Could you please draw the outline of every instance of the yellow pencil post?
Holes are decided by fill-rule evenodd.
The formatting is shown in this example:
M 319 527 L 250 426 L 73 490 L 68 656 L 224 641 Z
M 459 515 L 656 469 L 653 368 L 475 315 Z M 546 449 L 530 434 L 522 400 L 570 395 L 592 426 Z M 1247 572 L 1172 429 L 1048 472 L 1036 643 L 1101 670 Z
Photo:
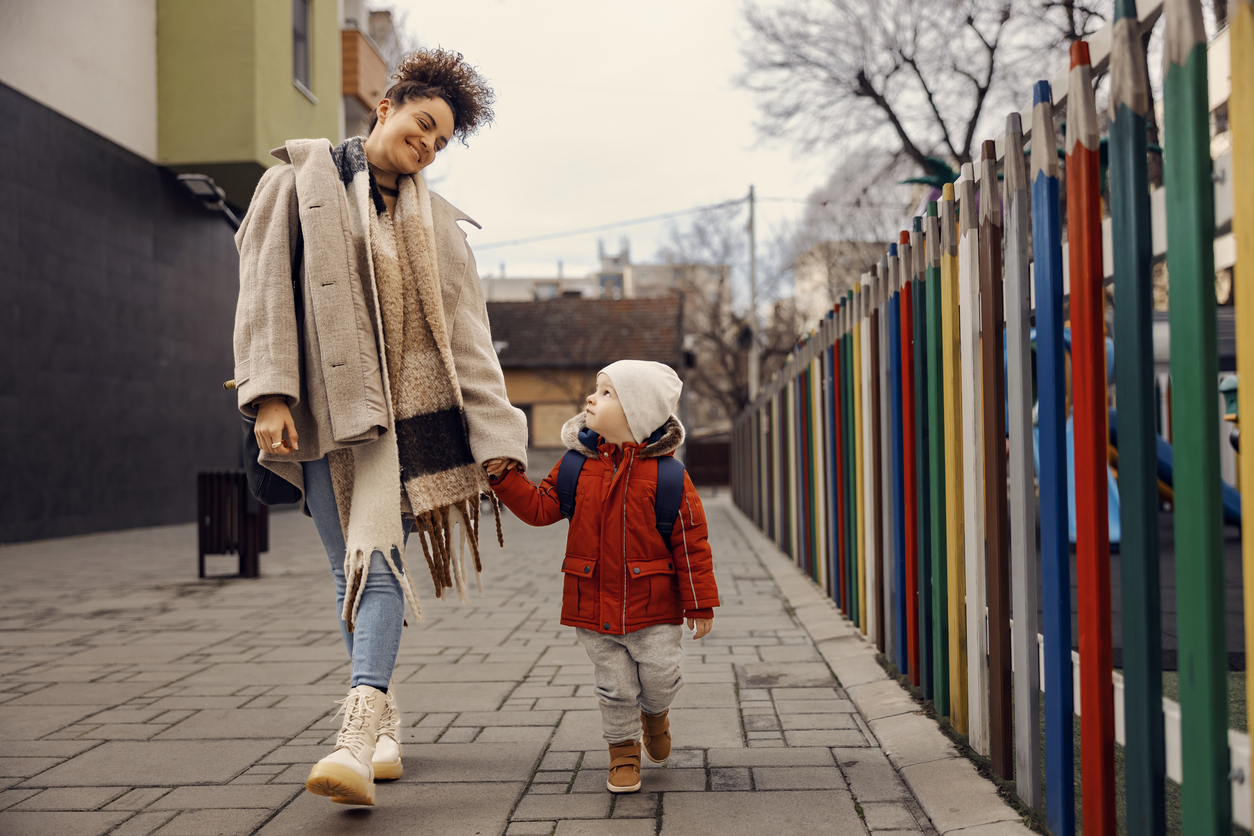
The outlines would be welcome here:
M 965 591 L 962 429 L 962 403 L 957 388 L 960 377 L 960 335 L 957 327 L 958 305 L 958 238 L 953 184 L 944 184 L 940 203 L 941 249 L 941 330 L 943 390 L 947 564 L 950 712 L 952 725 L 959 734 L 968 734 L 967 649 Z
M 1232 146 L 1234 211 L 1232 223 L 1237 253 L 1234 275 L 1238 384 L 1238 416 L 1254 426 L 1254 0 L 1238 0 L 1233 10 L 1230 27 L 1231 87 L 1228 112 Z M 1246 647 L 1254 646 L 1254 538 L 1245 535 L 1242 539 L 1243 556 Z M 1243 519 L 1250 519 L 1254 514 L 1254 457 L 1247 448 L 1239 459 Z M 1254 725 L 1254 680 L 1247 668 L 1247 722 Z M 1246 448 L 1252 443 L 1250 438 L 1244 438 Z

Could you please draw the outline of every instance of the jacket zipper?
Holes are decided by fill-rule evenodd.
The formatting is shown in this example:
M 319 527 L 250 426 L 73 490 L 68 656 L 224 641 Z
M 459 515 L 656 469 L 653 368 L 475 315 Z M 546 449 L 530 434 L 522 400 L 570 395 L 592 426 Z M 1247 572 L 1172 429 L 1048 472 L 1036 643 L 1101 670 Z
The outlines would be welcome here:
M 626 606 L 628 575 L 626 542 L 627 526 L 626 514 L 628 505 L 626 501 L 630 476 L 634 458 L 629 451 L 624 456 L 624 461 L 628 467 L 624 478 L 622 512 L 622 567 L 623 583 L 622 606 L 621 634 L 625 636 L 627 632 L 625 624 L 626 620 Z

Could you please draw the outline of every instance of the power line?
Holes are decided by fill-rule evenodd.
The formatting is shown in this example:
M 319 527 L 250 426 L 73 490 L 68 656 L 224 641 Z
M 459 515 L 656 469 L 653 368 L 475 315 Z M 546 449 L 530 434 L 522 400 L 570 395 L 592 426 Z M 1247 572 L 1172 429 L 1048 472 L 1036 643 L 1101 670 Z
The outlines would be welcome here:
M 475 251 L 527 244 L 605 231 L 664 220 L 723 208 L 744 203 L 746 199 L 742 197 L 721 202 L 682 210 L 579 229 L 538 235 L 525 238 L 474 245 Z

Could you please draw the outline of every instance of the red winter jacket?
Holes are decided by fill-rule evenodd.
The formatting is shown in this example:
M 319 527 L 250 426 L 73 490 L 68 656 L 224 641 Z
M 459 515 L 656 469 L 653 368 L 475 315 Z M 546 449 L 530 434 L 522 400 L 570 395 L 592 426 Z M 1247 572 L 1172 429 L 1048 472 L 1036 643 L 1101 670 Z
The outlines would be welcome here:
M 565 575 L 561 624 L 619 636 L 658 624 L 681 624 L 684 618 L 710 618 L 719 603 L 704 511 L 697 492 L 685 473 L 684 497 L 673 529 L 669 551 L 656 526 L 657 456 L 672 455 L 684 438 L 683 426 L 673 416 L 663 428 L 663 438 L 653 443 L 617 445 L 604 444 L 596 433 L 586 432 L 586 415 L 582 414 L 568 421 L 561 432 L 564 443 L 588 457 L 580 475 L 562 570 Z M 492 486 L 504 504 L 525 523 L 537 526 L 554 524 L 562 519 L 556 487 L 559 463 L 538 488 L 516 469 L 508 472 Z

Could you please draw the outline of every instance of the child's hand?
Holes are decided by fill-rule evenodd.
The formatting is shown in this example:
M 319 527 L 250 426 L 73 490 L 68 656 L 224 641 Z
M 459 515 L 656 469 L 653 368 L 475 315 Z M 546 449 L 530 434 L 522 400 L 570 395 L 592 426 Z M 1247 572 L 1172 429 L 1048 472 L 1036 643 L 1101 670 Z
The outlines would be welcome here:
M 695 629 L 694 640 L 703 638 L 712 630 L 713 618 L 687 618 L 687 627 L 691 630 Z
M 494 478 L 498 478 L 502 476 L 509 470 L 521 467 L 518 462 L 512 459 L 506 458 L 495 458 L 485 462 L 483 466 L 490 476 Z

